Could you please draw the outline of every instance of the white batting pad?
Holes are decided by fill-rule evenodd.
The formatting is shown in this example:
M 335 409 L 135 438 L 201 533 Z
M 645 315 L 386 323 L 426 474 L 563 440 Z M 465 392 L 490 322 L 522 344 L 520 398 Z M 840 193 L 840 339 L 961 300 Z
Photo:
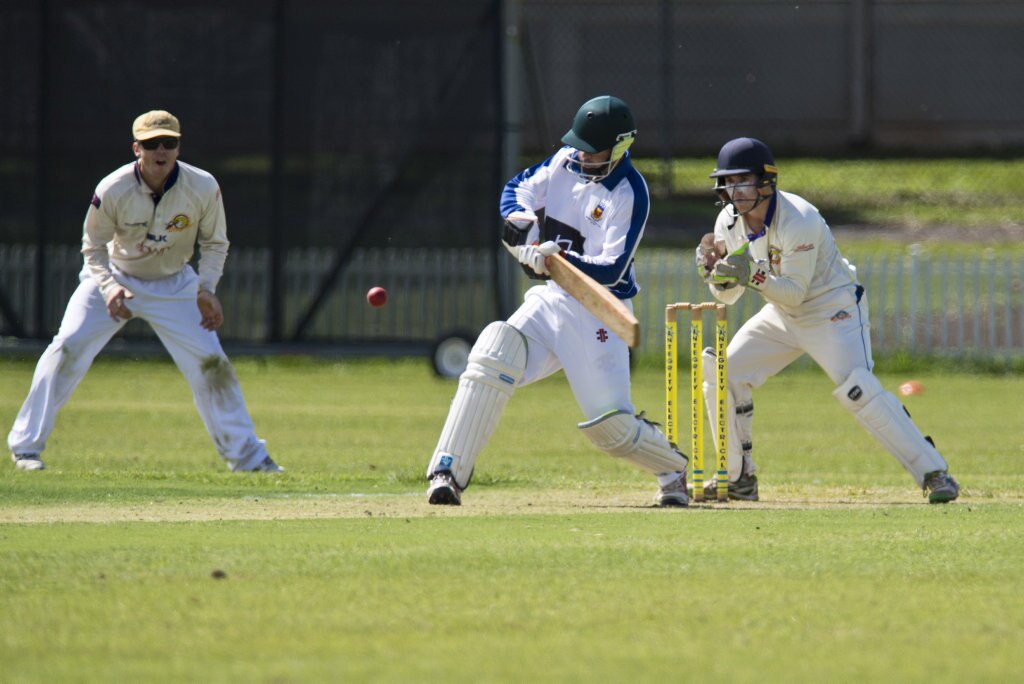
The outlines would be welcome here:
M 856 369 L 833 393 L 834 397 L 857 418 L 858 422 L 884 446 L 905 468 L 915 479 L 919 486 L 923 484 L 925 475 L 935 471 L 947 471 L 947 465 L 944 459 L 919 430 L 897 398 L 883 388 L 877 378 L 868 369 Z
M 672 448 L 664 434 L 653 425 L 625 411 L 612 411 L 590 421 L 578 424 L 579 429 L 594 445 L 613 456 L 624 459 L 649 472 L 659 475 L 672 472 L 685 472 L 688 464 L 687 458 Z
M 737 482 L 743 474 L 752 475 L 756 472 L 756 467 L 752 459 L 752 443 L 753 409 L 752 393 L 747 386 L 734 386 L 731 382 L 728 386 L 728 476 L 730 481 Z M 717 371 L 717 358 L 713 349 L 707 348 L 702 353 L 703 377 L 703 393 L 712 433 L 713 439 L 717 441 L 717 406 L 716 401 Z M 705 455 L 705 474 L 714 473 L 714 457 L 710 470 L 707 465 L 709 458 Z
M 451 405 L 447 419 L 427 470 L 428 479 L 434 472 L 446 470 L 451 471 L 460 487 L 466 489 L 478 455 L 492 435 L 504 408 L 525 373 L 527 358 L 527 344 L 525 336 L 514 327 L 500 321 L 491 323 L 482 331 L 470 353 L 467 367 L 460 377 L 458 389 Z

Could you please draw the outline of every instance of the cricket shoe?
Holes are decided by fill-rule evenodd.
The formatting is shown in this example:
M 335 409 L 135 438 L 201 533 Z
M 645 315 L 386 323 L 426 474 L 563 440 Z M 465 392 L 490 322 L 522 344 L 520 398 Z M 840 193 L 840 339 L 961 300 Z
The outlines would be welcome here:
M 457 506 L 461 505 L 461 494 L 462 490 L 458 485 L 454 477 L 450 471 L 440 471 L 433 474 L 430 480 L 430 484 L 428 488 L 428 503 L 434 505 L 448 505 Z
M 268 455 L 260 464 L 250 470 L 250 472 L 282 473 L 286 470 L 279 465 Z
M 755 501 L 759 500 L 757 475 L 743 475 L 736 482 L 730 481 L 728 485 L 728 498 L 732 500 Z M 712 476 L 712 478 L 703 485 L 705 499 L 717 499 L 717 476 Z M 690 490 L 692 496 L 692 484 Z
M 959 492 L 959 485 L 957 481 L 945 471 L 935 471 L 926 475 L 922 487 L 927 497 L 930 504 L 941 504 L 950 502 L 958 498 Z
M 679 478 L 666 485 L 663 485 L 659 493 L 655 498 L 655 505 L 661 507 L 688 507 L 690 499 L 687 492 L 687 487 L 686 472 L 680 474 Z
M 11 453 L 12 459 L 17 469 L 29 471 L 45 469 L 45 465 L 38 453 L 29 453 L 19 454 Z

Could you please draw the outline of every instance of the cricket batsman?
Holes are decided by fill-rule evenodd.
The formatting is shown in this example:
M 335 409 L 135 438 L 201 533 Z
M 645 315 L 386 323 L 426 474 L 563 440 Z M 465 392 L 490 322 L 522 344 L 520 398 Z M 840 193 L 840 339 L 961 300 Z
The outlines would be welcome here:
M 628 306 L 638 291 L 633 261 L 649 215 L 649 193 L 643 177 L 632 165 L 628 150 L 637 135 L 633 115 L 626 103 L 614 96 L 600 96 L 584 103 L 574 117 L 572 127 L 561 139 L 565 145 L 550 158 L 521 172 L 507 183 L 500 197 L 500 214 L 507 220 L 502 243 L 532 278 L 548 281 L 529 290 L 518 310 L 506 321 L 493 322 L 484 328 L 473 348 L 427 471 L 429 504 L 459 506 L 479 454 L 493 433 L 505 405 L 517 389 L 563 370 L 585 419 L 577 427 L 597 448 L 655 475 L 661 488 L 654 501 L 659 506 L 687 506 L 686 475 L 688 461 L 654 424 L 635 414 L 631 398 L 628 345 L 550 278 L 545 258 L 561 251 L 569 262 L 606 287 Z

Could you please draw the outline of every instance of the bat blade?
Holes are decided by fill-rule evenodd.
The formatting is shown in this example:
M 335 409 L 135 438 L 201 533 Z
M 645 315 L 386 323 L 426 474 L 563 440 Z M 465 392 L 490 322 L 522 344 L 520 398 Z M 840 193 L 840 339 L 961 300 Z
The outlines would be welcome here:
M 551 278 L 571 295 L 585 308 L 628 344 L 633 349 L 640 344 L 640 325 L 638 320 L 626 306 L 605 287 L 601 285 L 585 274 L 559 254 L 546 257 L 546 262 Z

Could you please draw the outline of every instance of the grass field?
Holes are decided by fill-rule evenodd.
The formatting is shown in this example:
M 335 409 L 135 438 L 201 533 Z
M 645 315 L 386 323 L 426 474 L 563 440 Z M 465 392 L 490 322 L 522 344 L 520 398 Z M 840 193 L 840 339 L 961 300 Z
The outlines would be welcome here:
M 927 391 L 904 399 L 919 424 L 934 435 L 965 490 L 958 503 L 928 507 L 908 475 L 831 399 L 828 380 L 818 371 L 786 371 L 755 394 L 762 502 L 652 509 L 653 478 L 593 450 L 574 426 L 581 416 L 560 376 L 520 391 L 513 399 L 459 509 L 426 506 L 423 473 L 456 385 L 433 378 L 425 361 L 236 360 L 256 426 L 288 473 L 278 476 L 227 473 L 215 454 L 178 372 L 168 362 L 103 359 L 96 364 L 58 420 L 41 473 L 0 466 L 0 681 L 382 681 L 802 681 L 1015 681 L 1024 675 L 1015 644 L 1024 639 L 1024 445 L 1017 399 L 1024 394 L 1021 375 L 917 373 Z M 0 423 L 10 425 L 30 382 L 32 361 L 0 359 Z M 634 377 L 634 400 L 658 420 L 664 411 L 660 368 L 642 363 Z M 879 373 L 890 390 L 908 377 Z

